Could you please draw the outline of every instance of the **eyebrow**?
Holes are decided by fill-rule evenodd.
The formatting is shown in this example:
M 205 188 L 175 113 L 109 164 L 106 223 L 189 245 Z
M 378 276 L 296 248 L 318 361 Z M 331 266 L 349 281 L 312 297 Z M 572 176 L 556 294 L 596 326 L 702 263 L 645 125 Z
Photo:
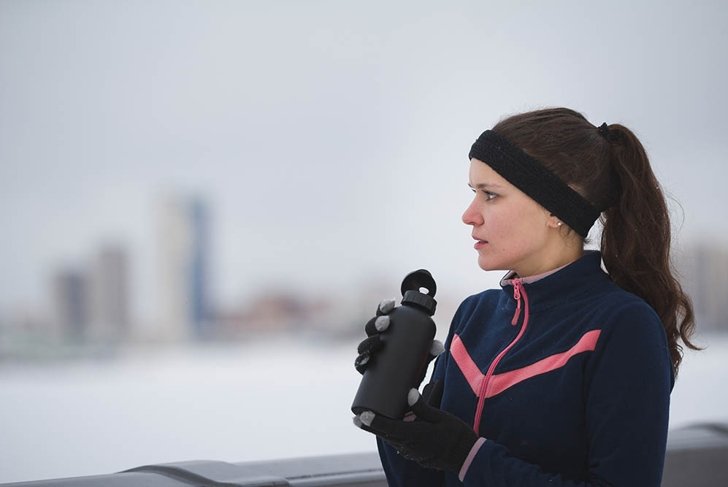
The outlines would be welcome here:
M 468 182 L 468 186 L 475 189 L 496 188 L 502 188 L 502 186 L 494 183 L 479 183 L 474 187 L 469 183 Z

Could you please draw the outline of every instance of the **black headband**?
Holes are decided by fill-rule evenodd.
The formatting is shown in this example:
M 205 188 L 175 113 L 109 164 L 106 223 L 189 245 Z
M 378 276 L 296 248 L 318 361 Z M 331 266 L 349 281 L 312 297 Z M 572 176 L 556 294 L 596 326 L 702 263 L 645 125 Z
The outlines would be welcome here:
M 506 139 L 492 130 L 485 130 L 473 144 L 469 154 L 469 159 L 475 158 L 485 163 L 507 180 L 557 217 L 584 238 L 595 221 L 599 218 L 600 212 L 585 199 L 540 162 L 512 144 Z

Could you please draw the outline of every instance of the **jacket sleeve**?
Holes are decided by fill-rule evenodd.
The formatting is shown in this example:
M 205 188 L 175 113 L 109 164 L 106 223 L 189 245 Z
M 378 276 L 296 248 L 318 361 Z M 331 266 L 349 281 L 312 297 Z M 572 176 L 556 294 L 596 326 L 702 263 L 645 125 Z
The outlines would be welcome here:
M 388 487 L 409 487 L 413 486 L 432 487 L 441 487 L 444 485 L 443 472 L 425 468 L 414 462 L 406 459 L 400 455 L 394 448 L 377 436 L 377 444 L 380 457 L 387 480 Z
M 620 486 L 659 487 L 663 469 L 668 425 L 669 399 L 673 381 L 672 367 L 664 330 L 655 312 L 644 303 L 632 303 L 619 311 L 611 326 L 605 327 L 594 355 L 585 366 L 585 426 L 589 444 L 588 479 L 582 481 L 568 480 L 557 474 L 544 472 L 537 466 L 511 456 L 505 447 L 486 439 L 463 476 L 464 485 L 470 487 L 483 486 L 498 487 L 527 485 L 535 487 Z
M 443 472 L 423 467 L 416 463 L 401 456 L 394 448 L 381 438 L 377 437 L 377 444 L 381 462 L 387 478 L 388 486 L 393 487 L 417 486 L 428 487 L 439 487 L 444 485 Z M 438 380 L 442 375 L 445 366 L 442 362 L 446 360 L 447 353 L 443 353 L 437 360 L 431 381 Z

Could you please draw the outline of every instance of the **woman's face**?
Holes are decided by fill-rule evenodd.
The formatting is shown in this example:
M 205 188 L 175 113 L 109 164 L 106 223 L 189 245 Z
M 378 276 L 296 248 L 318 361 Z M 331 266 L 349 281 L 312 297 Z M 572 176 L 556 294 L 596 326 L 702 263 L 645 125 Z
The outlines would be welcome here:
M 549 223 L 550 213 L 480 160 L 472 159 L 469 172 L 469 185 L 475 193 L 473 200 L 462 216 L 463 223 L 472 226 L 472 236 L 476 241 L 474 246 L 478 254 L 478 263 L 483 270 L 514 270 L 522 277 L 544 272 L 543 263 L 549 236 Z

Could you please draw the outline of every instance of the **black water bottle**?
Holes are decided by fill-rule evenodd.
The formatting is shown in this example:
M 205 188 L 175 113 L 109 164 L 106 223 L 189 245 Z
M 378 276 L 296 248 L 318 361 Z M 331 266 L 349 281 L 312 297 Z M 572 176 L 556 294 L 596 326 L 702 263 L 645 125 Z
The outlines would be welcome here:
M 401 419 L 409 408 L 407 398 L 410 389 L 417 386 L 417 381 L 423 379 L 436 330 L 435 324 L 431 318 L 436 308 L 435 294 L 437 285 L 428 270 L 421 269 L 407 275 L 402 283 L 401 290 L 403 296 L 401 305 L 389 313 L 390 325 L 382 334 L 383 346 L 364 373 L 351 409 L 357 415 L 366 410 L 395 419 Z

